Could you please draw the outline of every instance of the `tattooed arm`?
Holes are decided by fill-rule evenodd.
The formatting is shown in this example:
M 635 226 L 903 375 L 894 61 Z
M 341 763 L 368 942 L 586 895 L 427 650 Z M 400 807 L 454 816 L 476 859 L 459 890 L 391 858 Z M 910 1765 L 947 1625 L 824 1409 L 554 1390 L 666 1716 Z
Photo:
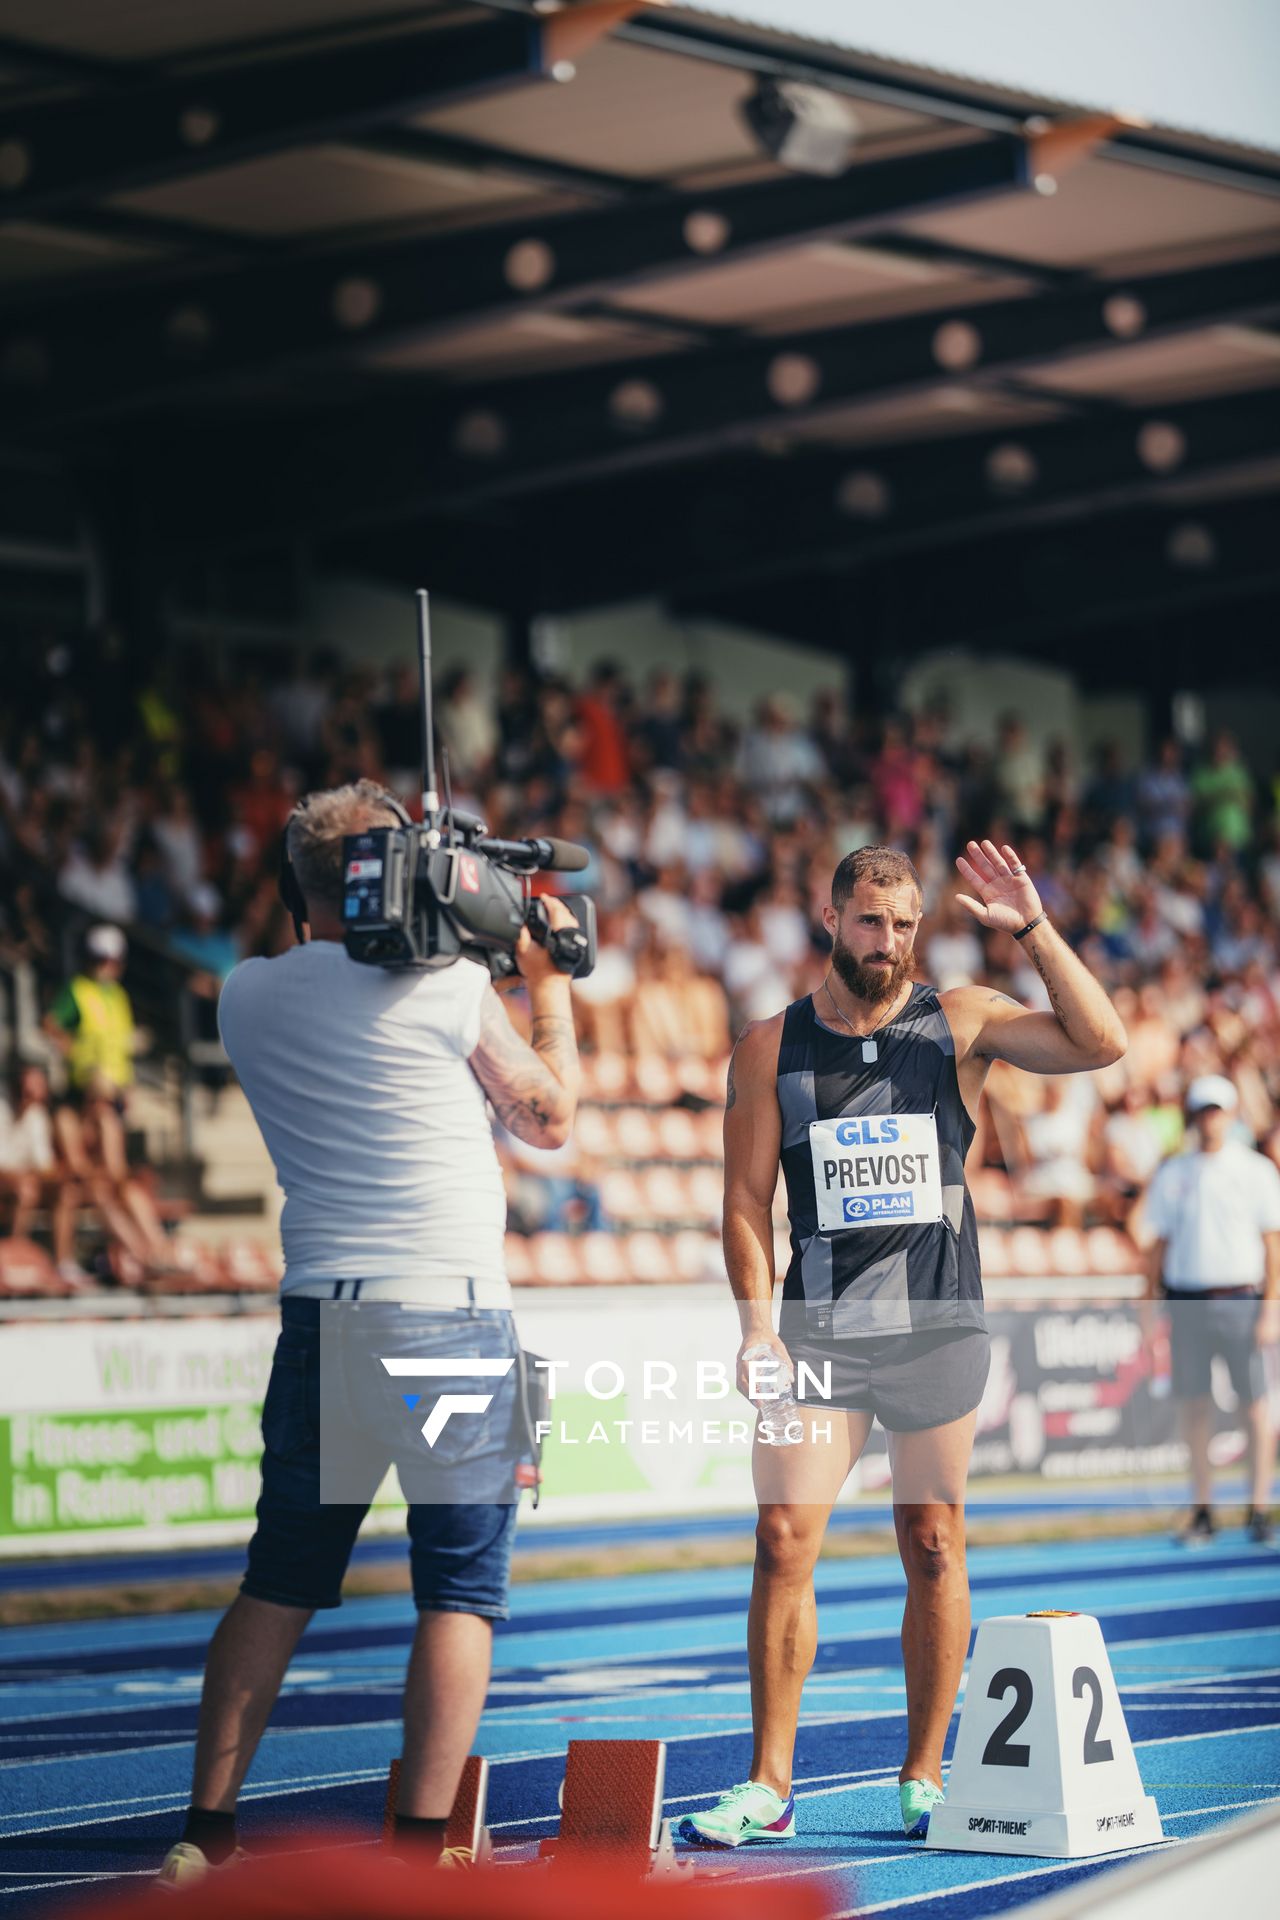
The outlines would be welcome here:
M 1097 1069 L 1119 1060 L 1127 1048 L 1127 1034 L 1104 989 L 1046 918 L 1034 884 L 1012 846 L 997 848 L 990 840 L 972 841 L 956 866 L 975 893 L 957 896 L 974 918 L 993 930 L 1022 935 L 1021 946 L 1045 984 L 1053 1011 L 1049 1014 L 1029 1012 L 1004 997 L 981 988 L 959 988 L 940 997 L 957 1041 L 958 1062 L 999 1059 L 1032 1072 L 1056 1074 Z
M 970 1049 L 978 1058 L 999 1059 L 1032 1072 L 1058 1074 L 1101 1068 L 1121 1059 L 1127 1047 L 1127 1034 L 1104 989 L 1058 932 L 1046 920 L 1023 940 L 1023 947 L 1046 987 L 1053 1012 L 1029 1012 L 1017 1004 L 983 989 L 962 990 L 978 999 L 981 1022 Z
M 576 1111 L 580 1073 L 568 978 L 554 970 L 541 948 L 531 947 L 525 934 L 517 955 L 529 992 L 532 1011 L 531 1039 L 528 1043 L 513 1029 L 497 994 L 490 986 L 482 1004 L 480 1037 L 469 1064 L 505 1126 L 526 1143 L 541 1148 L 557 1148 L 568 1141 Z

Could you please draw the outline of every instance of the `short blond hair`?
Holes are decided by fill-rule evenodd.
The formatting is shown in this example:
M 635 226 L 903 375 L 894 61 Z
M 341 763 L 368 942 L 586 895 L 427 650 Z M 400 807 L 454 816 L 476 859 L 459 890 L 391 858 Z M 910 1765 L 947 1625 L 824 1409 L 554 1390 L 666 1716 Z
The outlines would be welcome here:
M 286 850 L 304 898 L 340 910 L 343 896 L 342 838 L 374 826 L 399 824 L 386 791 L 374 782 L 363 778 L 357 782 L 305 796 L 291 816 L 286 829 Z

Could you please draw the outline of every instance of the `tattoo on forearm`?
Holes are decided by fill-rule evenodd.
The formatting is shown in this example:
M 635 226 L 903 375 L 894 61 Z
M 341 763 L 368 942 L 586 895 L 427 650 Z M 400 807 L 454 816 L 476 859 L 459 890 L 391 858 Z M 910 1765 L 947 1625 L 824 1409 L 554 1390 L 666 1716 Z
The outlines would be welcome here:
M 737 1094 L 735 1076 L 735 1069 L 736 1053 L 730 1056 L 727 1078 L 726 1110 L 732 1109 L 736 1102 Z
M 1045 966 L 1044 957 L 1038 949 L 1032 948 L 1030 957 L 1047 990 L 1054 1013 L 1059 1022 L 1066 1028 L 1067 1020 L 1059 993 Z
M 531 1042 L 534 1049 L 560 1078 L 577 1069 L 577 1047 L 574 1023 L 570 1017 L 542 1014 L 533 1016 Z
M 572 1020 L 563 1016 L 535 1015 L 531 1046 L 514 1031 L 496 995 L 483 1008 L 479 1043 L 472 1057 L 473 1069 L 502 1123 L 520 1138 L 527 1138 L 567 1116 L 575 1096 L 570 1084 L 575 1080 L 577 1067 L 576 1044 Z

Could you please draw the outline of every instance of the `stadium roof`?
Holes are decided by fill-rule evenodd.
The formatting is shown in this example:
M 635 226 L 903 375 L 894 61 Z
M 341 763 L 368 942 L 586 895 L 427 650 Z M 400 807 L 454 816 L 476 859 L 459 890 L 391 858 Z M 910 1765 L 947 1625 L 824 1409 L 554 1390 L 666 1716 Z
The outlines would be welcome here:
M 914 68 L 925 78 L 997 87 L 1065 106 L 1109 108 L 1121 103 L 1150 122 L 1261 150 L 1280 150 L 1280 121 L 1275 102 L 1274 76 L 1280 67 L 1280 12 L 1267 0 L 1217 0 L 1209 33 L 1202 0 L 1161 0 L 1157 28 L 1150 0 L 1076 0 L 1064 7 L 1028 6 L 1024 0 L 984 0 L 964 8 L 949 0 L 878 0 L 685 0 L 689 10 L 763 27 Z
M 814 0 L 735 0 L 734 10 L 597 0 L 553 10 L 510 0 L 357 5 L 355 0 L 7 1 L 0 64 L 0 458 L 71 482 L 138 577 L 169 582 L 211 554 L 257 566 L 294 553 L 431 584 L 524 621 L 544 612 L 653 593 L 836 645 L 909 651 L 945 636 L 1056 648 L 1068 632 L 1099 676 L 1129 671 L 1106 636 L 1116 621 L 1147 621 L 1161 673 L 1223 673 L 1261 595 L 1272 612 L 1279 562 L 1271 533 L 1280 474 L 1280 159 L 1237 141 L 1131 122 L 1048 98 L 1009 50 L 983 81 L 944 76 L 891 54 L 900 9 L 840 7 L 860 48 L 801 37 L 833 9 Z M 741 109 L 762 78 L 815 82 L 852 106 L 857 132 L 846 170 L 830 178 L 787 170 L 753 139 Z M 0 501 L 0 534 L 40 536 L 37 493 L 22 479 Z M 1196 645 L 1205 609 L 1231 599 L 1233 617 L 1211 651 Z

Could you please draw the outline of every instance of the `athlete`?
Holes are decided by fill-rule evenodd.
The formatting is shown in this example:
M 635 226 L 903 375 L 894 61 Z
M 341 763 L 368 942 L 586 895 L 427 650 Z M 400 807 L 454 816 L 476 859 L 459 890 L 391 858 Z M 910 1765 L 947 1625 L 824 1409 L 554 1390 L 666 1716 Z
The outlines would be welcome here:
M 790 1838 L 796 1827 L 791 1768 L 802 1690 L 817 1648 L 813 1572 L 832 1507 L 878 1416 L 889 1437 L 896 1535 L 908 1585 L 902 1629 L 909 1737 L 899 1782 L 904 1832 L 919 1837 L 942 1794 L 942 1754 L 971 1631 L 962 1506 L 976 1418 L 989 1367 L 975 1219 L 963 1172 L 983 1083 L 992 1059 L 1052 1076 L 1099 1068 L 1122 1057 L 1127 1036 L 1103 989 L 1052 926 L 1014 848 L 971 841 L 956 865 L 971 891 L 958 896 L 975 920 L 1020 942 L 1044 982 L 1053 1011 L 1033 1012 L 984 986 L 940 990 L 912 979 L 923 892 L 913 864 L 894 848 L 865 847 L 841 860 L 822 919 L 833 942 L 830 970 L 816 993 L 743 1030 L 730 1067 L 725 1126 L 724 1252 L 743 1327 L 737 1381 L 744 1394 L 795 1379 L 801 1403 L 786 1446 L 773 1422 L 758 1426 L 753 1462 L 759 1517 L 748 1635 L 755 1740 L 749 1779 L 680 1824 L 683 1838 L 705 1846 Z M 773 1199 L 781 1161 L 792 1239 L 778 1334 L 773 1330 Z M 747 1361 L 762 1346 L 771 1358 Z

